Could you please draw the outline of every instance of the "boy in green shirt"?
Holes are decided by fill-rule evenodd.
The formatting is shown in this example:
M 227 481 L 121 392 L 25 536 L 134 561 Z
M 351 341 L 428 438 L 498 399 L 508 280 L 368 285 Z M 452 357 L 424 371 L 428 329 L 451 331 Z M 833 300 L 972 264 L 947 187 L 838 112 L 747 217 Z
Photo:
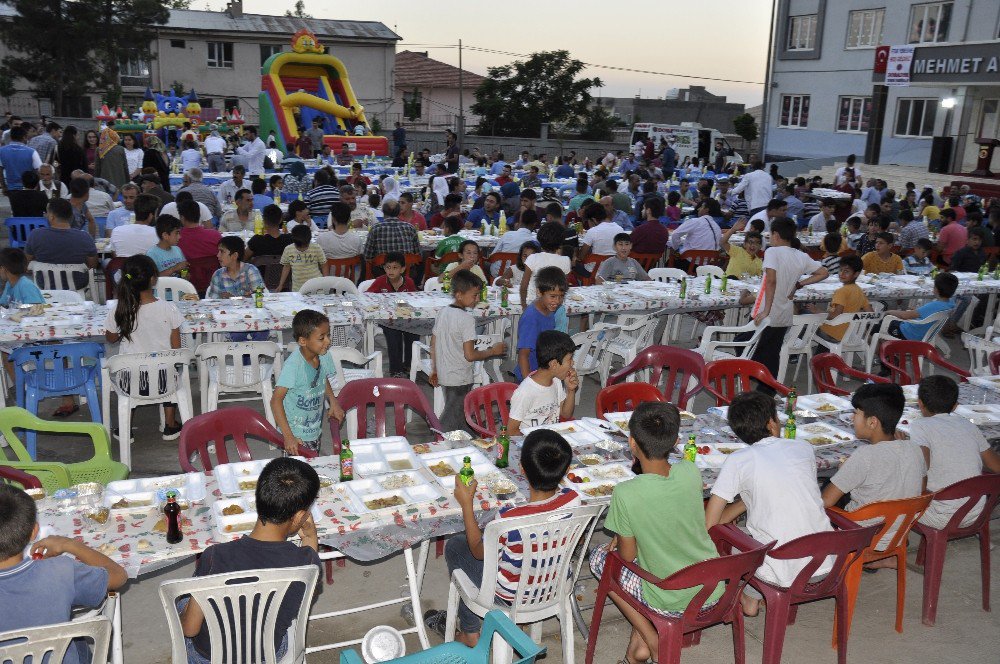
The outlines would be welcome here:
M 591 555 L 591 569 L 597 578 L 601 577 L 608 552 L 615 549 L 627 561 L 637 560 L 640 567 L 657 577 L 665 578 L 688 565 L 718 556 L 705 525 L 701 474 L 693 463 L 684 460 L 670 466 L 668 455 L 677 443 L 680 418 L 679 410 L 671 403 L 647 402 L 637 406 L 629 422 L 630 450 L 641 466 L 643 474 L 615 486 L 605 526 L 617 534 L 610 543 L 596 548 Z M 621 584 L 631 596 L 661 614 L 678 617 L 701 588 L 668 591 L 657 588 L 626 569 L 622 571 Z M 614 593 L 610 597 L 633 626 L 626 656 L 628 664 L 658 660 L 658 638 L 654 625 Z M 706 606 L 718 600 L 724 590 L 721 584 L 706 602 Z M 670 505 L 668 510 L 648 509 L 652 505 Z

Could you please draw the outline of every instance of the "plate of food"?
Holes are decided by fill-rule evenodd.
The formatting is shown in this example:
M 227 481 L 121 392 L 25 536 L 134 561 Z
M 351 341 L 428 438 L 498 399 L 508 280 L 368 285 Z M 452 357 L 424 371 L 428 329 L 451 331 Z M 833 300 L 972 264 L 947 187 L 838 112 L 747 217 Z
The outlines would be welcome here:
M 853 411 L 854 409 L 850 401 L 842 397 L 831 394 L 812 394 L 797 396 L 796 408 L 811 411 L 819 416 L 832 415 L 843 412 Z
M 250 308 L 237 308 L 224 306 L 224 308 L 213 311 L 212 315 L 216 322 L 257 321 L 269 316 L 268 312 L 264 309 Z
M 629 435 L 629 422 L 632 415 L 632 411 L 626 411 L 622 412 L 608 412 L 603 415 L 604 419 L 622 433 L 627 436 Z
M 699 443 L 696 441 L 698 452 L 695 461 L 696 466 L 701 469 L 708 468 L 719 468 L 731 454 L 737 451 L 748 447 L 746 443 L 738 442 L 714 443 Z M 679 454 L 683 455 L 685 442 L 678 442 L 676 449 Z
M 456 477 L 463 467 L 463 458 L 469 456 L 475 475 L 480 478 L 497 471 L 495 464 L 478 448 L 471 446 L 461 448 L 424 454 L 419 457 L 421 464 L 428 469 L 442 488 L 452 490 Z
M 635 477 L 629 466 L 623 463 L 605 463 L 598 465 L 583 467 L 570 471 L 561 483 L 565 487 L 575 490 L 585 499 L 590 498 L 604 498 L 610 496 L 615 485 L 621 482 Z
M 906 404 L 912 406 L 917 406 L 918 402 L 918 385 L 906 385 L 902 387 Z M 1000 389 L 1000 385 L 999 383 L 996 389 Z
M 428 482 L 411 486 L 403 486 L 393 489 L 386 489 L 378 483 L 381 478 L 364 481 L 357 480 L 344 484 L 358 514 L 381 512 L 385 510 L 394 511 L 404 506 L 433 502 L 443 496 L 441 488 Z
M 214 472 L 219 488 L 223 495 L 234 496 L 255 492 L 259 475 L 270 460 L 265 458 L 260 460 L 222 464 L 215 467 Z M 304 461 L 303 457 L 291 457 Z
M 923 417 L 921 411 L 914 407 L 906 406 L 904 410 L 899 422 L 897 424 L 896 429 L 909 436 L 911 425 L 914 421 Z
M 1000 422 L 1000 405 L 994 404 L 977 404 L 973 405 L 961 405 L 955 408 L 954 412 L 960 416 L 970 420 L 974 424 L 978 426 L 991 425 Z
M 812 445 L 816 448 L 823 448 L 853 441 L 857 438 L 854 435 L 824 422 L 814 422 L 806 424 L 801 424 L 796 427 L 796 439 L 804 440 Z
M 212 505 L 212 513 L 217 533 L 223 539 L 227 540 L 239 537 L 252 531 L 257 521 L 256 503 L 252 497 L 243 496 L 234 498 L 226 498 L 218 500 Z M 321 513 L 315 502 L 310 509 L 315 524 L 321 523 Z
M 556 424 L 527 427 L 522 429 L 522 433 L 526 435 L 532 431 L 540 429 L 548 429 L 561 434 L 571 446 L 593 445 L 607 436 L 607 432 L 600 429 L 581 420 L 557 423 Z
M 354 455 L 354 468 L 356 477 L 366 478 L 384 474 L 416 470 L 421 467 L 416 454 L 407 440 L 401 436 L 357 440 L 351 443 L 351 449 Z

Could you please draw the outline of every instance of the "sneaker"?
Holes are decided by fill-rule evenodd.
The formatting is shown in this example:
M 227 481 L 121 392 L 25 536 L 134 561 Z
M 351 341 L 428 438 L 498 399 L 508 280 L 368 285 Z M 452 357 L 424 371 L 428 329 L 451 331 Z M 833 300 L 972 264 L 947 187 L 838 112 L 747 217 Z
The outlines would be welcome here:
M 162 436 L 163 440 L 169 441 L 174 440 L 178 438 L 183 427 L 180 425 L 172 427 L 166 424 L 162 432 Z
M 423 620 L 426 627 L 437 634 L 444 640 L 445 634 L 447 615 L 446 611 L 436 610 L 429 610 L 424 613 Z

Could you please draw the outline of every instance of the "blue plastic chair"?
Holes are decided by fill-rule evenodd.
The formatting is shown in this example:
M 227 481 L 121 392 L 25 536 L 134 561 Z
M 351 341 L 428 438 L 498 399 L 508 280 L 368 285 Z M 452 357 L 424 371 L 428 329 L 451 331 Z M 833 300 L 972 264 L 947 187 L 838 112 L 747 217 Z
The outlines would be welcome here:
M 104 355 L 103 345 L 92 342 L 80 342 L 55 345 L 44 344 L 23 346 L 13 350 L 10 355 L 15 371 L 15 393 L 17 405 L 38 416 L 38 403 L 45 398 L 69 395 L 87 396 L 92 422 L 102 423 L 99 396 L 99 376 L 100 362 Z M 28 431 L 26 448 L 32 460 L 36 460 L 36 432 Z
M 391 660 L 386 664 L 490 664 L 491 641 L 497 635 L 509 644 L 520 658 L 513 660 L 512 664 L 533 664 L 537 658 L 545 653 L 546 648 L 536 644 L 505 615 L 500 611 L 494 610 L 486 614 L 480 639 L 475 649 L 456 642 L 448 642 L 421 652 Z M 341 652 L 340 664 L 364 664 L 364 660 L 353 649 Z
M 9 246 L 12 248 L 23 248 L 26 244 L 28 237 L 34 229 L 48 226 L 48 220 L 44 217 L 10 217 L 5 219 L 4 223 L 8 230 L 9 240 Z
M 106 233 L 106 228 L 107 216 L 101 217 L 94 217 L 96 228 L 97 226 L 97 237 L 101 238 L 105 237 Z

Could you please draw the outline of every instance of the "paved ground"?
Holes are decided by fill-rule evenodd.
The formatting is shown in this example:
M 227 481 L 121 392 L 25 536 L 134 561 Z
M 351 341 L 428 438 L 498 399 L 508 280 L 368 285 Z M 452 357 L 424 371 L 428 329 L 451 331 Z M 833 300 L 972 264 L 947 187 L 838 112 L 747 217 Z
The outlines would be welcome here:
M 970 664 L 995 664 L 1000 661 L 1000 576 L 995 574 L 991 603 L 999 608 L 994 614 L 981 611 L 978 548 L 973 541 L 962 541 L 949 546 L 937 625 L 931 629 L 920 624 L 922 574 L 909 571 L 903 635 L 893 632 L 895 576 L 884 570 L 875 575 L 864 575 L 849 648 L 851 662 L 873 664 L 959 662 Z M 169 662 L 169 641 L 156 588 L 165 579 L 190 577 L 194 561 L 131 582 L 123 595 L 126 662 Z M 398 596 L 405 579 L 401 555 L 373 564 L 346 563 L 345 568 L 335 567 L 334 583 L 324 587 L 315 610 L 326 611 L 347 606 L 361 598 Z M 822 602 L 802 607 L 796 624 L 788 629 L 783 662 L 820 664 L 836 662 L 836 651 L 831 648 L 833 602 Z M 158 424 L 156 410 L 150 407 L 138 410 L 134 419 L 136 442 L 133 447 L 134 474 L 145 476 L 178 471 L 177 443 L 163 441 L 154 431 Z M 310 646 L 362 636 L 371 627 L 386 623 L 403 629 L 406 625 L 398 606 L 335 620 L 317 622 L 309 628 Z M 602 664 L 617 662 L 622 657 L 628 636 L 628 626 L 613 606 L 605 611 L 595 662 Z M 732 662 L 731 630 L 725 626 L 707 630 L 700 645 L 683 651 L 684 663 Z M 447 576 L 444 560 L 434 558 L 432 550 L 422 596 L 428 608 L 446 608 Z M 747 620 L 747 662 L 761 662 L 765 610 L 760 617 Z M 550 651 L 545 661 L 563 662 L 557 623 L 551 621 L 545 626 L 544 643 Z M 594 381 L 586 378 L 578 415 L 593 415 L 597 388 Z M 63 457 L 65 453 L 40 439 L 40 453 L 43 458 Z M 967 367 L 968 361 L 966 352 L 953 342 L 952 360 Z M 313 662 L 337 662 L 335 653 L 329 652 L 311 656 Z M 576 635 L 576 661 L 582 663 L 586 640 Z M 46 418 L 57 405 L 54 401 L 43 404 L 41 414 Z M 1000 527 L 994 526 L 992 540 L 994 550 L 1000 542 Z M 804 370 L 796 381 L 800 394 L 806 390 Z M 700 412 L 710 404 L 700 396 L 694 407 Z M 413 637 L 406 642 L 411 652 L 419 647 Z M 595 542 L 605 541 L 608 535 L 597 532 Z M 993 571 L 1000 571 L 1000 564 L 994 557 Z M 583 592 L 592 593 L 592 582 Z

